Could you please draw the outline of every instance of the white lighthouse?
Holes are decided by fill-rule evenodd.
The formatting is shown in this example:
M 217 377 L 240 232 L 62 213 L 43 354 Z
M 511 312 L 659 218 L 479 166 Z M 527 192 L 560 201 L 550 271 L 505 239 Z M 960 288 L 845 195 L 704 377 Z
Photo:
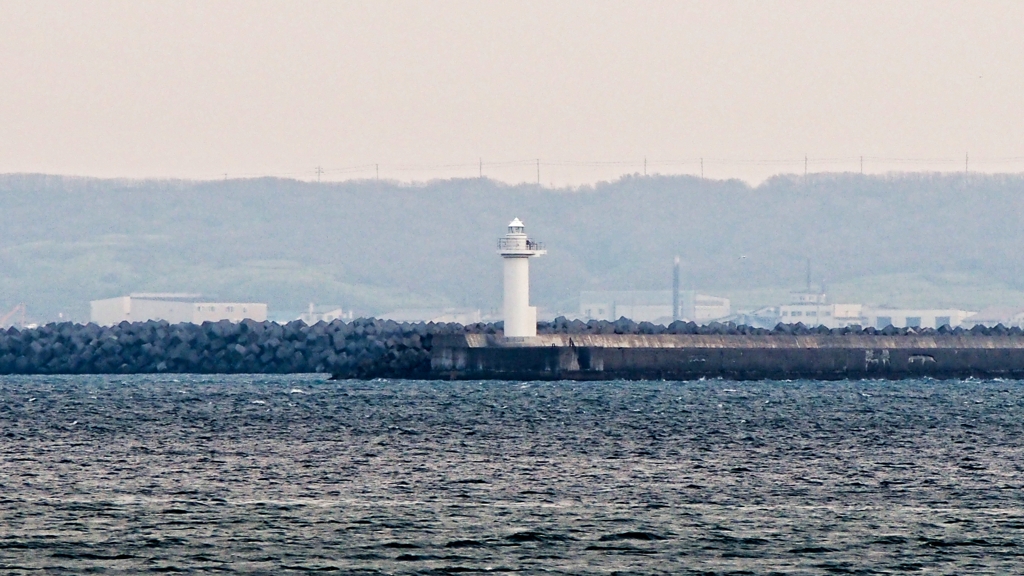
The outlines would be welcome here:
M 536 336 L 537 320 L 536 308 L 529 305 L 529 258 L 546 254 L 542 244 L 531 240 L 526 236 L 524 224 L 516 217 L 508 226 L 508 233 L 498 241 L 498 251 L 504 260 L 504 291 L 503 304 L 504 334 L 506 338 L 527 338 Z

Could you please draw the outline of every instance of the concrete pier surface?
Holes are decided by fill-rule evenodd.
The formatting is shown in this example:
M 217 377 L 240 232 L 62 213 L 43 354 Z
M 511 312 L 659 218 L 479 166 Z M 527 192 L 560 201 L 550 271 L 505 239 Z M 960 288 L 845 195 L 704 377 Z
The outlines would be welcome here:
M 834 379 L 931 377 L 938 378 L 996 377 L 1024 379 L 1024 337 L 1017 334 L 978 334 L 970 332 L 886 335 L 861 333 L 844 334 L 545 334 L 523 339 L 484 334 L 435 335 L 431 352 L 431 377 L 456 379 L 567 380 L 657 379 L 678 380 L 721 378 L 744 380 L 773 379 Z

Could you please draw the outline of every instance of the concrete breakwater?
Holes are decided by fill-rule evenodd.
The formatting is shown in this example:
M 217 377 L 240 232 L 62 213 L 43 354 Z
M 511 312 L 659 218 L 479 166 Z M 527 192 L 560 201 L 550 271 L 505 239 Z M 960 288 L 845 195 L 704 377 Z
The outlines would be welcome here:
M 111 327 L 63 323 L 22 330 L 14 328 L 0 331 L 0 374 L 205 373 L 304 373 L 325 372 L 348 378 L 371 378 L 381 374 L 425 375 L 429 368 L 430 341 L 433 334 L 462 332 L 465 328 L 459 325 L 406 324 L 370 319 L 359 319 L 349 322 L 320 323 L 310 326 L 298 321 L 285 324 L 253 321 L 171 325 L 161 321 L 119 324 Z
M 681 322 L 666 326 L 628 321 L 570 321 L 538 322 L 538 338 L 527 340 L 504 339 L 501 324 L 470 324 L 400 323 L 371 319 L 316 324 L 259 322 L 186 324 L 169 325 L 165 322 L 122 323 L 111 327 L 62 323 L 31 329 L 0 330 L 0 374 L 197 373 L 330 373 L 336 378 L 400 378 L 611 379 L 728 377 L 733 378 L 833 378 L 929 376 L 944 377 L 983 376 L 1024 377 L 1024 333 L 1019 328 L 927 329 L 832 329 L 783 324 L 771 330 L 721 324 L 702 326 Z

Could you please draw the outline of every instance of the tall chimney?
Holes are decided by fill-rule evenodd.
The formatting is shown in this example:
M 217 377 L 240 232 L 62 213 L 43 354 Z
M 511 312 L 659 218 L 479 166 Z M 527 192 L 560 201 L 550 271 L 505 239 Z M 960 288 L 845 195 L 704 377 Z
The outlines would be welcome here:
M 672 298 L 672 320 L 675 321 L 681 319 L 680 308 L 680 259 L 678 255 L 674 259 L 673 271 Z

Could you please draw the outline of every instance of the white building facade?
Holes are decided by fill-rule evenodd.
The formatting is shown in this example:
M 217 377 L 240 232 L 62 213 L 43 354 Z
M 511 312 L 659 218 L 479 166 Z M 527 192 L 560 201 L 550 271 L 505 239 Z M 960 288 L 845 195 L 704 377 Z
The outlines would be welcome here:
M 956 309 L 901 309 L 869 306 L 860 304 L 828 304 L 825 292 L 802 291 L 792 293 L 790 304 L 779 306 L 778 321 L 787 324 L 801 323 L 807 326 L 824 326 L 830 328 L 840 328 L 850 326 L 872 327 L 882 329 L 890 325 L 897 328 L 938 328 L 944 326 L 959 327 L 973 312 Z
M 344 310 L 340 307 L 332 307 L 328 306 L 327 309 L 319 309 L 312 303 L 310 303 L 307 312 L 300 315 L 298 319 L 311 326 L 320 322 L 330 323 L 336 320 L 348 320 L 353 318 L 353 312 Z
M 850 326 L 873 327 L 880 329 L 891 326 L 898 328 L 938 328 L 944 326 L 959 327 L 973 312 L 955 309 L 894 309 L 872 308 L 859 304 L 823 304 L 819 305 L 799 304 L 781 305 L 779 321 L 788 324 L 802 323 L 806 326 L 824 326 L 830 328 L 838 328 Z
M 791 293 L 791 303 L 779 306 L 779 321 L 788 324 L 802 323 L 807 326 L 824 326 L 830 328 L 839 328 L 856 325 L 865 326 L 867 321 L 865 314 L 866 307 L 860 304 L 840 303 L 828 303 L 825 292 L 803 291 Z
M 779 306 L 779 322 L 790 324 L 802 323 L 807 326 L 824 326 L 830 328 L 838 328 L 856 325 L 865 326 L 866 320 L 864 313 L 864 306 L 859 304 L 791 304 Z
M 890 325 L 897 328 L 939 328 L 943 326 L 954 328 L 961 326 L 966 319 L 974 314 L 974 312 L 956 309 L 900 309 L 872 308 L 865 311 L 867 317 L 864 327 L 872 326 L 878 329 L 882 329 Z
M 100 325 L 114 325 L 123 321 L 134 322 L 143 322 L 151 320 L 164 320 L 171 324 L 213 322 L 224 320 L 239 322 L 246 319 L 257 321 L 267 321 L 267 303 L 225 302 L 210 302 L 200 301 L 200 295 L 194 294 L 164 293 L 140 293 L 127 296 L 90 301 L 90 321 Z
M 462 308 L 421 308 L 411 309 L 398 309 L 380 315 L 379 319 L 410 323 L 421 322 L 472 324 L 482 321 L 482 314 L 480 309 Z
M 673 321 L 673 299 L 671 289 L 661 291 L 585 291 L 580 293 L 580 307 L 579 314 L 581 319 L 614 320 L 624 317 L 637 322 L 645 321 L 667 325 Z M 680 306 L 679 317 L 684 320 L 703 324 L 731 315 L 730 299 L 696 293 L 692 291 L 682 291 L 679 298 Z
M 979 325 L 987 327 L 994 327 L 1001 324 L 1005 327 L 1024 327 L 1024 308 L 1010 307 L 990 307 L 981 310 L 977 313 L 970 316 L 963 321 L 962 326 L 966 328 L 970 328 Z

